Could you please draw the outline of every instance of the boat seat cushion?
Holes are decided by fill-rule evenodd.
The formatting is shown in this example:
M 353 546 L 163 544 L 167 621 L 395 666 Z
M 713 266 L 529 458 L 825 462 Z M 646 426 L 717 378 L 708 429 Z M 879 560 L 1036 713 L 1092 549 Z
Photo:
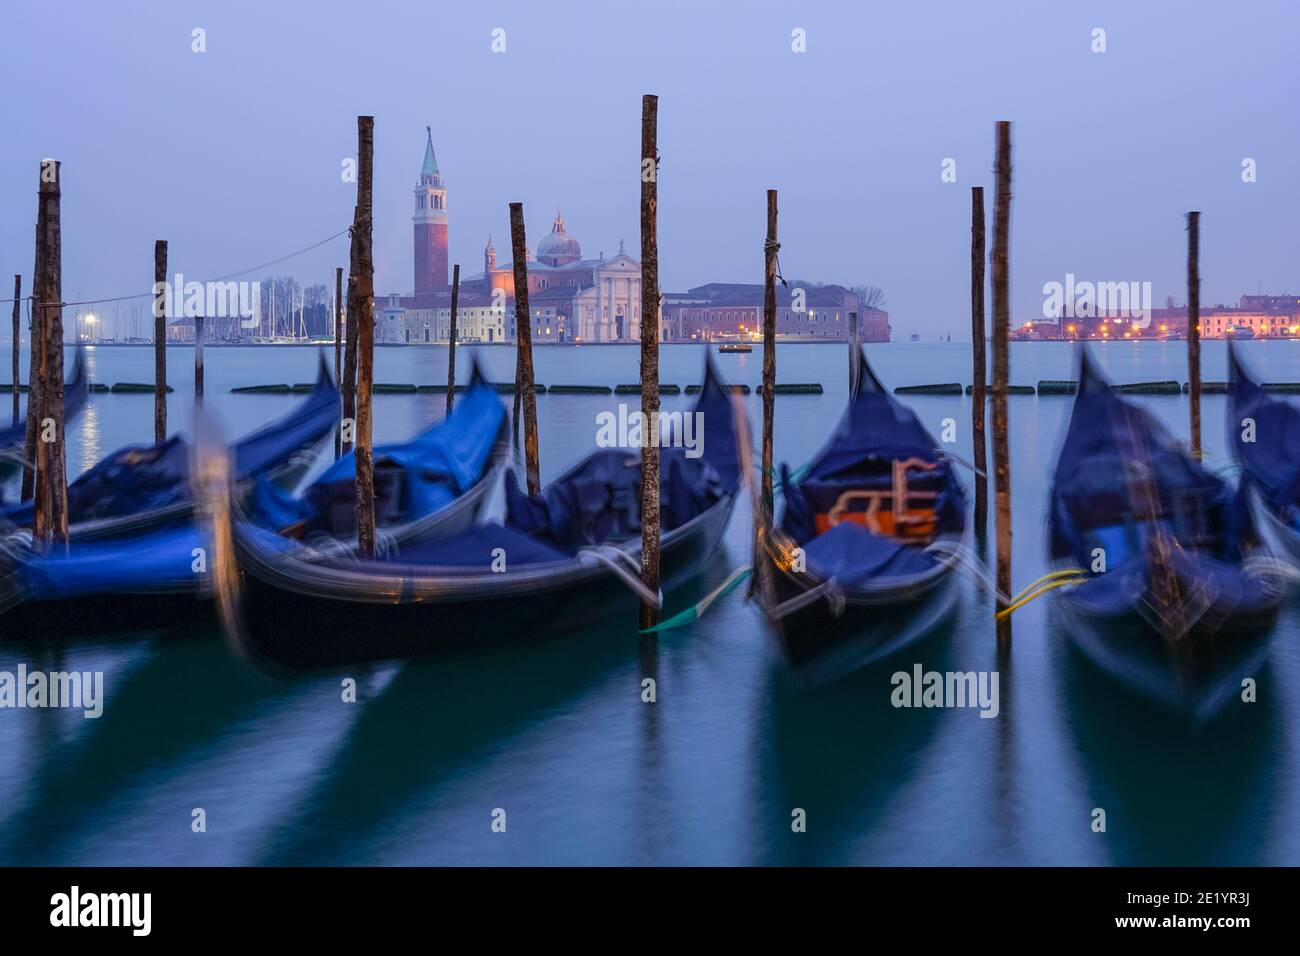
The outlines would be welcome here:
M 877 583 L 883 578 L 909 577 L 929 571 L 938 563 L 931 554 L 896 539 L 872 533 L 856 523 L 844 522 L 815 537 L 804 545 L 808 569 L 822 579 L 835 578 L 842 587 L 855 588 Z
M 472 569 L 508 574 L 512 568 L 551 562 L 570 560 L 571 556 L 541 540 L 500 524 L 483 523 L 451 537 L 412 543 L 385 559 L 391 563 Z
M 507 525 L 570 552 L 584 546 L 637 537 L 641 532 L 640 509 L 640 461 L 638 452 L 609 450 L 593 454 L 561 480 L 545 487 L 539 495 L 529 496 L 519 488 L 513 474 L 506 480 Z M 661 527 L 665 532 L 681 526 L 721 499 L 725 494 L 719 474 L 704 458 L 688 458 L 681 448 L 662 448 L 661 453 Z

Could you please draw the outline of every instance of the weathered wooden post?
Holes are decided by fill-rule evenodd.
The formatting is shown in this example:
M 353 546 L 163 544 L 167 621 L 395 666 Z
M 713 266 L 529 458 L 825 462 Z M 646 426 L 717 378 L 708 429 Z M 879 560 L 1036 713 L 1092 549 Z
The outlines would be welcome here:
M 1187 214 L 1188 246 L 1187 267 L 1188 305 L 1187 355 L 1188 359 L 1190 406 L 1190 442 L 1192 455 L 1198 459 L 1202 456 L 1200 407 L 1201 389 L 1199 303 L 1199 211 L 1192 211 Z
M 446 415 L 450 416 L 453 409 L 455 386 L 455 354 L 456 346 L 459 281 L 460 265 L 456 263 L 453 267 L 453 277 L 450 308 L 448 367 L 448 380 L 446 402 Z
M 14 280 L 13 306 L 12 313 L 12 369 L 11 373 L 12 391 L 12 422 L 15 426 L 19 420 L 20 408 L 20 393 L 19 384 L 20 360 L 19 356 L 20 348 L 20 319 L 21 275 L 15 273 Z
M 1008 253 L 1012 171 L 1010 122 L 1000 120 L 996 126 L 997 149 L 996 164 L 995 230 L 992 258 L 993 310 L 993 452 L 995 471 L 996 584 L 1000 594 L 996 603 L 998 612 L 1006 608 L 1003 596 L 1011 595 L 1011 493 L 1008 439 L 1008 396 L 1007 389 L 1009 366 L 1008 346 L 1009 324 L 1009 257 Z M 997 620 L 997 638 L 1000 648 L 1009 649 L 1012 634 L 1010 614 Z
M 520 403 L 522 399 L 524 426 L 525 463 L 528 493 L 533 496 L 540 491 L 539 458 L 534 377 L 531 342 L 531 318 L 529 309 L 525 233 L 522 202 L 509 203 L 516 309 L 517 344 L 515 417 L 517 433 Z
M 769 514 L 773 508 L 773 451 L 774 389 L 776 373 L 775 338 L 776 314 L 777 310 L 775 284 L 777 272 L 777 256 L 780 248 L 777 238 L 777 190 L 768 189 L 767 194 L 767 231 L 764 249 L 765 259 L 764 315 L 763 330 L 764 353 L 763 358 L 763 413 L 761 461 L 763 502 Z
M 42 324 L 40 368 L 42 375 L 39 449 L 37 456 L 36 509 L 33 536 L 43 548 L 51 542 L 66 543 L 68 531 L 66 465 L 64 422 L 63 342 L 61 276 L 61 164 L 54 160 L 44 160 L 41 165 L 38 222 L 41 236 L 39 247 Z
M 640 196 L 641 257 L 642 261 L 640 322 L 641 344 L 640 358 L 642 431 L 641 458 L 642 581 L 653 594 L 659 591 L 660 571 L 659 332 L 659 286 L 657 244 L 657 95 L 643 95 L 641 133 Z M 639 621 L 641 630 L 652 627 L 658 622 L 658 607 L 643 599 L 640 605 Z
M 860 347 L 860 339 L 858 319 L 858 312 L 854 311 L 849 313 L 850 335 L 850 346 L 855 353 Z
M 343 375 L 341 384 L 343 417 L 343 426 L 346 430 L 341 446 L 342 453 L 347 453 L 353 449 L 356 427 L 356 395 L 358 346 L 357 313 L 351 308 L 355 295 L 355 277 L 350 271 L 347 282 L 347 308 L 345 318 L 345 338 Z
M 341 366 L 342 360 L 342 279 L 343 271 L 342 267 L 336 267 L 334 291 L 334 374 L 341 390 L 342 384 L 343 370 Z M 341 424 L 335 428 L 334 447 L 336 461 L 341 455 L 341 439 L 342 435 Z
M 356 439 L 355 474 L 358 553 L 362 558 L 374 557 L 376 535 L 373 477 L 372 423 L 372 399 L 374 343 L 372 229 L 372 205 L 374 120 L 372 116 L 358 116 L 358 167 L 357 196 L 351 242 L 349 317 L 356 315 L 357 350 Z
M 977 535 L 981 537 L 987 533 L 987 520 L 986 388 L 987 372 L 986 366 L 985 299 L 985 223 L 983 187 L 975 186 L 972 191 L 971 300 L 973 367 L 972 409 L 973 461 L 975 468 L 975 495 L 974 522 Z
M 167 275 L 168 241 L 156 239 L 154 256 L 155 272 L 154 299 L 153 309 L 154 316 L 155 400 L 154 404 L 155 442 L 160 444 L 165 440 L 167 431 L 167 382 L 166 369 Z
M 205 316 L 195 316 L 194 370 L 194 392 L 196 400 L 202 400 L 204 393 L 204 354 Z

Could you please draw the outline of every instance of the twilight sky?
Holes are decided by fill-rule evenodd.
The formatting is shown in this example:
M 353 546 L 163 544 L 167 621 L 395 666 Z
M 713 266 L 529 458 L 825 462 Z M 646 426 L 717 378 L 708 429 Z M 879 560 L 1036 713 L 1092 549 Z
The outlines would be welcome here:
M 429 124 L 448 191 L 452 261 L 475 274 L 489 233 L 508 260 L 508 201 L 524 201 L 531 246 L 548 230 L 557 204 L 586 255 L 637 249 L 640 94 L 660 95 L 660 252 L 663 289 L 673 291 L 710 281 L 761 281 L 765 188 L 780 190 L 781 270 L 789 277 L 883 286 L 896 335 L 969 337 L 969 187 L 984 184 L 992 228 L 993 122 L 1012 119 L 1015 148 L 1011 258 L 1013 319 L 1039 318 L 1048 280 L 1152 281 L 1156 302 L 1185 296 L 1185 210 L 1201 209 L 1203 304 L 1231 303 L 1244 291 L 1300 292 L 1297 228 L 1300 223 L 1300 74 L 1294 57 L 1300 6 L 1289 0 L 1229 2 L 834 2 L 374 0 L 359 5 L 326 0 L 120 0 L 4 0 L 0 32 L 4 141 L 0 161 L 0 295 L 7 297 L 14 271 L 30 283 L 38 162 L 45 155 L 63 161 L 64 299 L 148 292 L 155 237 L 171 241 L 171 269 L 202 280 L 270 260 L 343 229 L 350 221 L 356 188 L 340 179 L 341 161 L 355 152 L 355 115 L 376 116 L 376 289 L 408 292 L 412 287 L 411 193 Z M 346 238 L 268 271 L 323 283 L 347 260 Z M 944 158 L 955 159 L 957 183 L 940 181 Z M 190 51 L 195 27 L 206 30 L 206 53 Z M 791 50 L 793 29 L 806 30 L 806 54 Z M 506 52 L 492 53 L 491 32 L 505 29 Z M 1257 182 L 1241 181 L 1245 158 L 1256 160 Z M 1097 27 L 1105 29 L 1105 53 L 1090 50 Z

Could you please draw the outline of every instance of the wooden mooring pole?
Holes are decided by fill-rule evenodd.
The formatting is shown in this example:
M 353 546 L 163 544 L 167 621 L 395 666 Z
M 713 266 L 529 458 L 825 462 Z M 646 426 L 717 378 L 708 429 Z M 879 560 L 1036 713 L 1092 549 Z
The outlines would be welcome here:
M 342 362 L 342 316 L 343 312 L 342 299 L 342 279 L 343 271 L 342 267 L 336 267 L 334 290 L 334 374 L 341 390 L 343 377 Z M 341 455 L 341 441 L 342 435 L 341 424 L 335 428 L 334 447 L 336 461 Z
M 168 242 L 164 240 L 156 240 L 154 253 L 155 277 L 153 310 L 154 314 L 154 342 L 155 376 L 154 403 L 154 442 L 160 444 L 165 440 L 167 431 L 167 397 L 166 346 Z
M 38 228 L 40 235 L 38 250 L 42 316 L 40 344 L 41 406 L 39 419 L 40 437 L 37 456 L 36 503 L 33 536 L 39 547 L 46 548 L 53 542 L 66 543 L 68 534 L 66 459 L 64 431 L 64 380 L 61 269 L 61 163 L 45 159 L 41 165 L 39 192 Z
M 531 318 L 529 310 L 525 232 L 522 202 L 509 203 L 516 310 L 517 353 L 515 403 L 515 426 L 517 435 L 520 403 L 523 411 L 525 463 L 527 490 L 531 496 L 540 492 L 539 456 L 534 378 L 531 341 Z
M 351 451 L 355 442 L 356 420 L 356 397 L 358 349 L 357 316 L 351 306 L 355 293 L 355 277 L 350 271 L 347 283 L 343 377 L 341 385 L 344 433 L 341 449 L 344 454 Z
M 770 515 L 773 508 L 773 450 L 774 390 L 776 373 L 775 334 L 777 305 L 775 286 L 779 245 L 777 238 L 777 190 L 768 189 L 767 194 L 767 230 L 764 248 L 765 270 L 763 336 L 763 410 L 761 458 L 762 478 L 761 484 L 763 503 Z
M 196 400 L 202 400 L 204 393 L 204 355 L 205 317 L 196 315 L 195 320 L 194 367 L 194 393 Z
M 364 558 L 373 558 L 375 551 L 375 515 L 372 436 L 372 398 L 374 346 L 372 236 L 373 232 L 373 167 L 374 117 L 358 115 L 358 168 L 357 195 L 351 245 L 348 312 L 350 321 L 355 314 L 357 344 L 356 433 L 355 475 L 358 555 Z
M 986 351 L 987 345 L 985 329 L 985 221 L 983 187 L 972 187 L 971 300 L 973 367 L 972 412 L 973 463 L 976 468 L 974 518 L 976 534 L 982 539 L 987 531 L 987 509 L 988 505 L 986 436 Z
M 660 470 L 659 431 L 660 394 L 659 387 L 659 287 L 657 241 L 657 96 L 646 94 L 642 102 L 640 180 L 641 301 L 640 315 L 641 351 L 640 357 L 642 430 L 641 459 L 642 581 L 651 592 L 658 593 L 660 578 Z M 653 627 L 658 621 L 658 607 L 644 600 L 640 604 L 639 622 L 642 629 Z
M 456 374 L 455 369 L 455 359 L 457 332 L 458 312 L 459 277 L 460 271 L 459 264 L 454 264 L 450 309 L 449 332 L 448 372 L 446 403 L 446 415 L 450 416 L 453 411 Z
M 994 240 L 992 255 L 993 315 L 993 452 L 995 471 L 996 584 L 1001 595 L 1011 595 L 1011 548 L 1012 542 L 1010 464 L 1009 460 L 1007 387 L 1009 367 L 1008 342 L 1010 317 L 1009 298 L 1009 223 L 1012 177 L 1011 124 L 1000 120 L 996 126 L 997 153 Z M 1010 614 L 997 620 L 997 640 L 1001 648 L 1009 649 L 1012 635 Z M 1006 603 L 999 597 L 996 603 L 998 612 L 1005 609 Z
M 16 425 L 19 419 L 20 409 L 20 397 L 19 380 L 20 364 L 19 356 L 20 350 L 20 318 L 21 274 L 14 274 L 14 286 L 12 316 L 12 369 L 11 373 L 12 393 L 12 424 Z
M 1190 211 L 1187 215 L 1188 247 L 1187 262 L 1187 310 L 1188 314 L 1187 347 L 1190 405 L 1190 440 L 1191 454 L 1199 460 L 1202 456 L 1200 401 L 1202 387 L 1200 361 L 1199 292 L 1199 211 Z

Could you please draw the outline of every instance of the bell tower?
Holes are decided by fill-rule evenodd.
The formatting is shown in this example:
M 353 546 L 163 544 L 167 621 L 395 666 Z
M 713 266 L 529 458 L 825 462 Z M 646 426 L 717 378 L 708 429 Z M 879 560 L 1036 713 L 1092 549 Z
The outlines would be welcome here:
M 415 206 L 413 215 L 414 231 L 414 291 L 416 295 L 446 289 L 448 285 L 448 216 L 446 202 L 446 190 L 438 168 L 432 142 L 430 127 L 426 127 L 427 141 L 421 172 L 414 190 Z

